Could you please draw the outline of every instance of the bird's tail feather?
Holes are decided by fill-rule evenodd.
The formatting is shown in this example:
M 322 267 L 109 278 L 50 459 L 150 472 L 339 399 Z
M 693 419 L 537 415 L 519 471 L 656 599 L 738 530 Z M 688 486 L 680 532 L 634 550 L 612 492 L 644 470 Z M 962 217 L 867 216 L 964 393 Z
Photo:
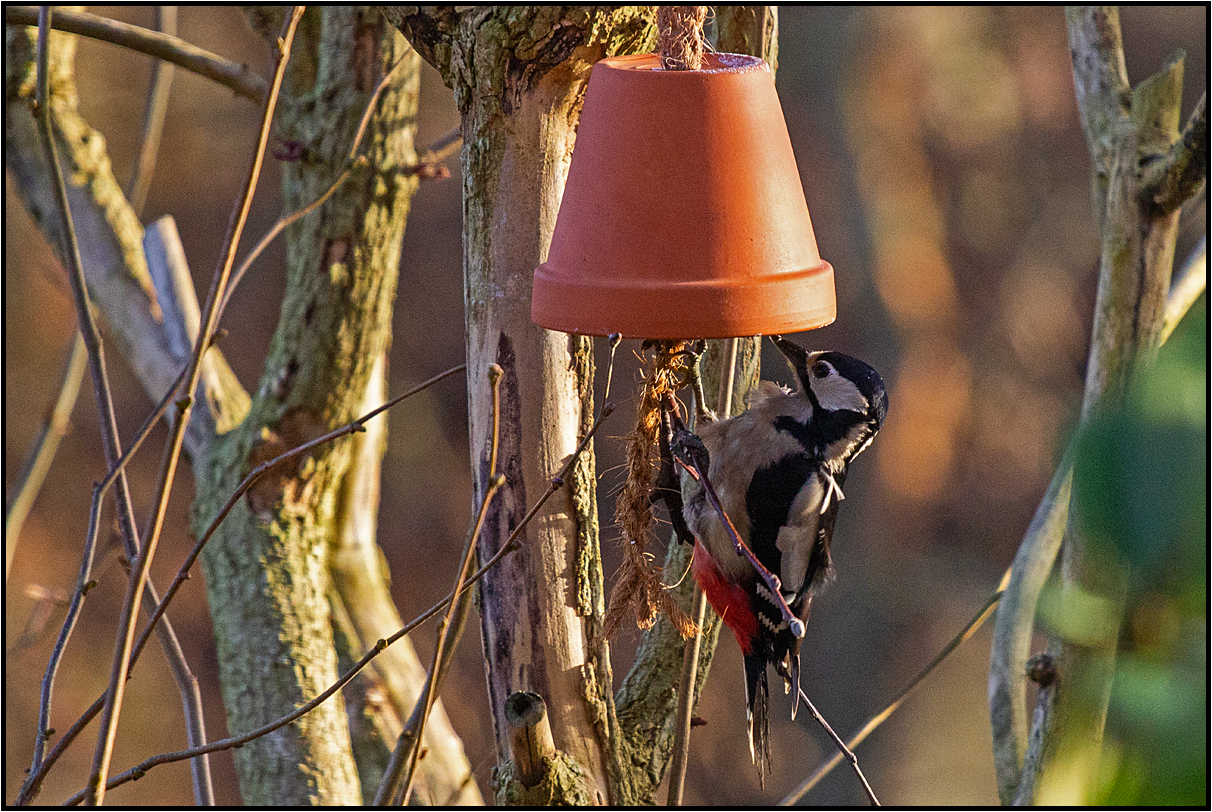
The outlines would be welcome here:
M 747 718 L 751 756 L 758 769 L 760 781 L 764 789 L 764 779 L 771 766 L 769 737 L 767 665 L 765 658 L 759 655 L 746 655 L 744 659 L 745 663 L 747 694 Z

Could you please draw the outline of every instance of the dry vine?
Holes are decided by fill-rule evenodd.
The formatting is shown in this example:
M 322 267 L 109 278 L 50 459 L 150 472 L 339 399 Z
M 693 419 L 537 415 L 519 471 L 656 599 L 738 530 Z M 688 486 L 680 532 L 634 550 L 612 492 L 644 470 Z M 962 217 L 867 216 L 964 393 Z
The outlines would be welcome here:
M 654 356 L 647 364 L 647 371 L 644 375 L 636 428 L 627 439 L 628 479 L 616 502 L 615 520 L 623 530 L 624 558 L 611 593 L 609 607 L 603 623 L 602 634 L 609 639 L 616 632 L 627 608 L 633 609 L 639 628 L 650 628 L 659 610 L 667 615 L 685 639 L 696 633 L 696 625 L 673 599 L 661 579 L 661 568 L 653 563 L 647 547 L 652 537 L 655 520 L 651 499 L 654 460 L 653 454 L 660 422 L 660 402 L 684 384 L 687 342 L 658 342 Z

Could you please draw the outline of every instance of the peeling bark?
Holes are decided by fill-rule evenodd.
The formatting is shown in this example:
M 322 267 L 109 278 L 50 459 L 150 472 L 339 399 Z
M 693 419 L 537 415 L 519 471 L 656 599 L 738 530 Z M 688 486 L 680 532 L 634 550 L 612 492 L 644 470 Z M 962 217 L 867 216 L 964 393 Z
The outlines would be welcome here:
M 643 50 L 653 41 L 649 10 L 572 7 L 498 7 L 456 11 L 451 7 L 388 7 L 383 10 L 451 85 L 462 115 L 464 196 L 464 259 L 471 445 L 476 492 L 482 495 L 487 485 L 491 400 L 484 379 L 489 363 L 502 366 L 499 465 L 509 483 L 495 501 L 479 543 L 481 561 L 495 553 L 575 448 L 586 414 L 592 412 L 589 351 L 582 339 L 540 329 L 529 320 L 533 269 L 545 259 L 571 154 L 584 85 L 593 62 L 610 54 Z M 549 708 L 555 746 L 591 778 L 591 800 L 619 802 L 611 782 L 609 672 L 607 645 L 594 639 L 602 611 L 601 576 L 591 505 L 594 499 L 592 468 L 584 461 L 576 486 L 562 497 L 564 503 L 529 525 L 517 551 L 485 576 L 480 587 L 483 642 L 500 762 L 508 761 L 510 735 L 502 703 L 516 690 L 540 693 Z

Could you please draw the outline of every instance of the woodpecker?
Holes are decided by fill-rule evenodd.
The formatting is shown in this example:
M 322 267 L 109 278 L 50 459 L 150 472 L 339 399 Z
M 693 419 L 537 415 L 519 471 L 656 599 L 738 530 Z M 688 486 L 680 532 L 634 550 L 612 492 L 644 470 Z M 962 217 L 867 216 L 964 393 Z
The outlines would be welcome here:
M 669 425 L 671 452 L 680 459 L 698 462 L 737 534 L 768 573 L 763 575 L 737 547 L 692 466 L 683 465 L 681 511 L 690 534 L 683 535 L 681 521 L 673 521 L 680 538 L 694 543 L 692 573 L 715 611 L 734 632 L 744 656 L 750 751 L 762 781 L 770 768 L 767 668 L 771 664 L 789 691 L 794 691 L 792 719 L 799 705 L 799 651 L 815 590 L 831 577 L 831 540 L 850 462 L 870 444 L 884 421 L 889 401 L 880 375 L 866 363 L 835 351 L 809 352 L 778 335 L 771 338 L 790 364 L 801 387 L 795 394 L 770 381 L 760 381 L 747 410 L 736 417 L 698 425 L 698 436 Z M 711 419 L 700 410 L 700 421 Z

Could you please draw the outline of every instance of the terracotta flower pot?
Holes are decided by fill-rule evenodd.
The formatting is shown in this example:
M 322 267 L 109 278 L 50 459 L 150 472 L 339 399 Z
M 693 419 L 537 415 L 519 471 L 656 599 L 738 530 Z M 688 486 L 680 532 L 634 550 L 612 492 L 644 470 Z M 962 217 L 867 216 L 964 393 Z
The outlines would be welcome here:
M 651 338 L 703 338 L 794 332 L 826 325 L 837 316 L 832 267 L 820 258 L 771 71 L 762 59 L 734 54 L 708 54 L 703 71 L 663 71 L 652 54 L 603 59 L 593 69 L 583 108 L 576 145 L 547 260 L 535 270 L 531 318 L 541 326 L 570 333 Z

